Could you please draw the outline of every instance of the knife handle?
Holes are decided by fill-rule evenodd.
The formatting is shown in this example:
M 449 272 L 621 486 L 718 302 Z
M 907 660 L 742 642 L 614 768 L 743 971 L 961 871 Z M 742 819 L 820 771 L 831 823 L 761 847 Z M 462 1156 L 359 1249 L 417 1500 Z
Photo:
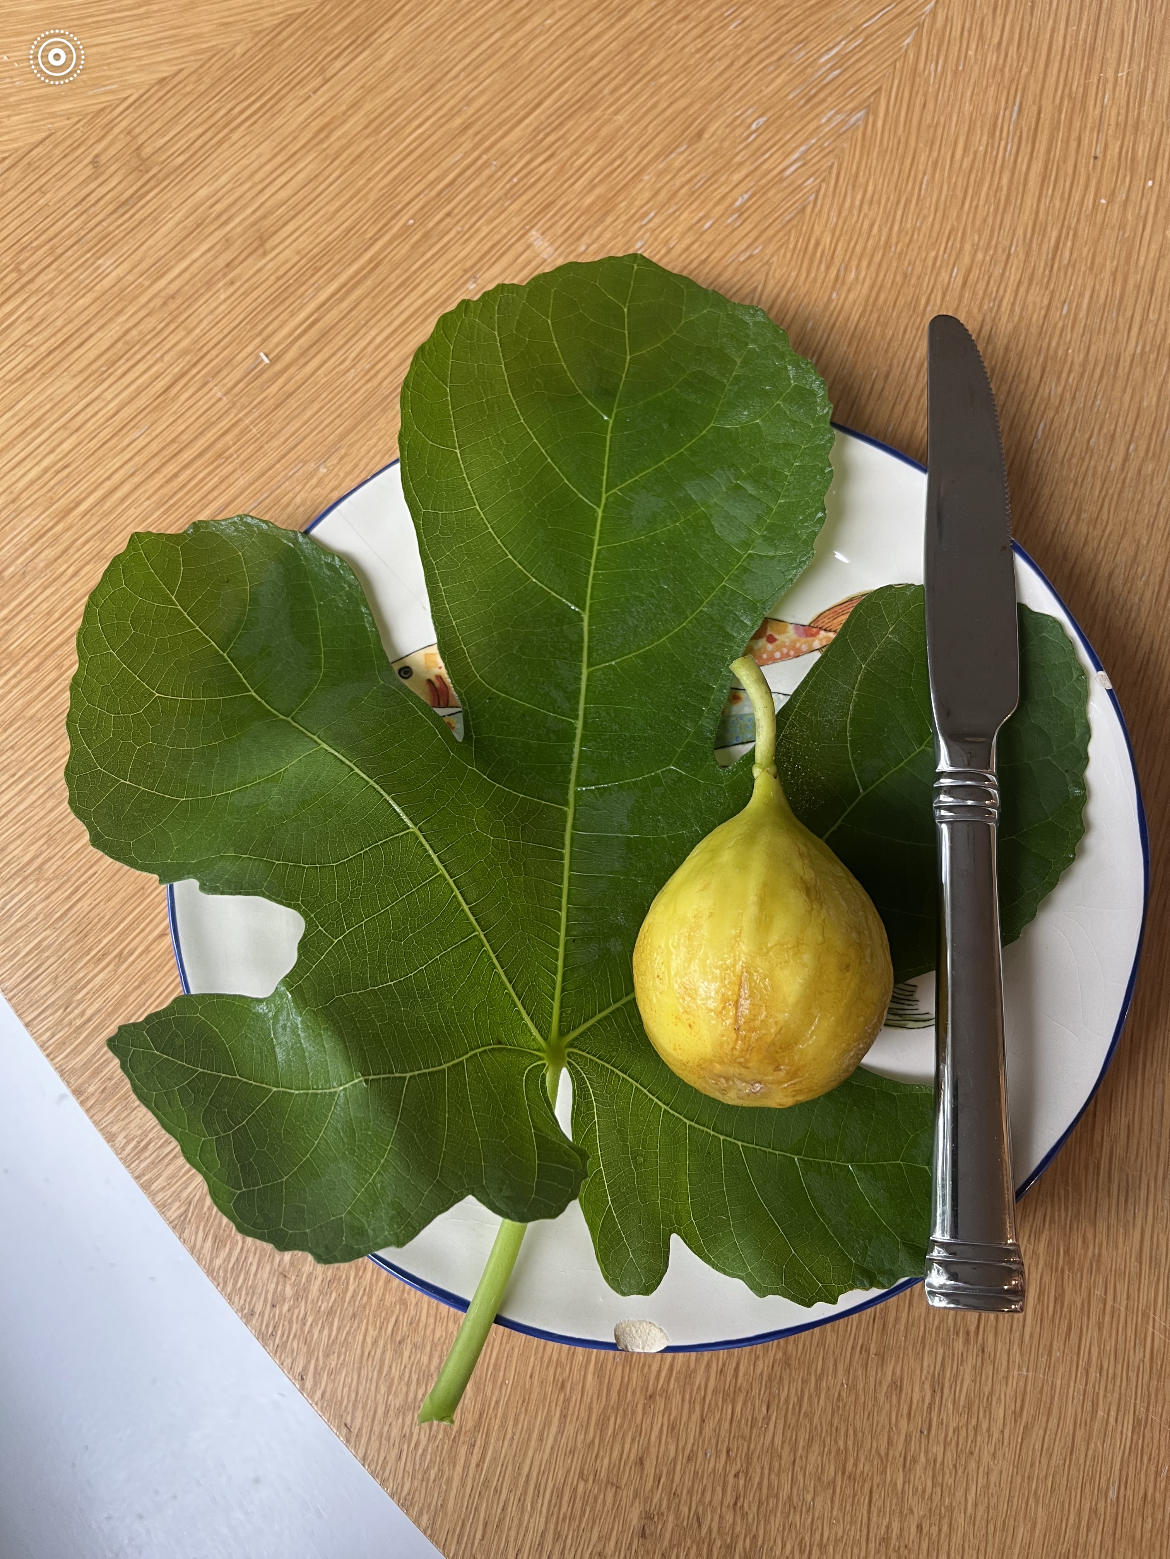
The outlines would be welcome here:
M 1006 1099 L 1003 994 L 996 866 L 999 796 L 992 749 L 988 768 L 953 767 L 940 770 L 935 784 L 934 807 L 938 849 L 940 944 L 937 972 L 936 1067 L 932 1229 L 926 1264 L 926 1295 L 932 1306 L 980 1311 L 1017 1312 L 1024 1308 L 1025 1274 L 1017 1240 Z

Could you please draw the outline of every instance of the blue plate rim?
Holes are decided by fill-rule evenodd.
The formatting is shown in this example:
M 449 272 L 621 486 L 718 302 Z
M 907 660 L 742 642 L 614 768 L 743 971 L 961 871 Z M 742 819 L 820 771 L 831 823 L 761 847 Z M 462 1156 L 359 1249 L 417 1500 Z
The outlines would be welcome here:
M 1018 1201 L 1034 1186 L 1068 1139 L 1096 1095 L 1115 1056 L 1131 1007 L 1146 932 L 1150 885 L 1150 859 L 1147 820 L 1131 738 L 1117 695 L 1110 682 L 1106 690 L 1124 738 L 1132 775 L 1143 864 L 1143 898 L 1142 915 L 1132 966 L 1114 1031 L 1100 1071 L 1080 1110 L 1053 1146 L 1016 1191 Z M 804 1333 L 863 1312 L 915 1287 L 924 1279 L 911 1276 L 844 1311 L 795 1325 L 744 1337 L 697 1344 L 670 1344 L 661 1351 L 666 1354 L 715 1352 L 758 1345 Z M 471 1301 L 415 1275 L 376 1252 L 366 1258 L 413 1289 L 463 1314 Z M 595 1351 L 620 1352 L 615 1342 L 581 1338 L 536 1327 L 499 1314 L 493 1323 L 509 1330 L 544 1341 Z M 1104 673 L 1104 667 L 1083 629 L 1042 569 L 1019 543 L 1012 539 L 1013 552 L 1038 577 L 1062 609 L 1095 672 Z M 183 994 L 191 994 L 178 931 L 173 884 L 166 885 L 168 928 Z M 878 450 L 925 475 L 926 467 L 901 451 L 842 423 L 832 422 L 834 429 Z M 336 509 L 367 484 L 400 463 L 395 458 L 336 499 L 302 529 L 308 535 Z

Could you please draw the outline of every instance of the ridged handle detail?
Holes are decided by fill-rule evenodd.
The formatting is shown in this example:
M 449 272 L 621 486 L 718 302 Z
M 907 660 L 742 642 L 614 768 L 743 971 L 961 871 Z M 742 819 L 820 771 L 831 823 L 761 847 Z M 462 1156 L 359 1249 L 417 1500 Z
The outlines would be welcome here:
M 940 943 L 937 969 L 935 1126 L 931 1233 L 926 1264 L 926 1293 L 931 1306 L 982 1311 L 1021 1311 L 1025 1303 L 1025 1274 L 1017 1240 L 1006 1103 L 1004 1021 L 996 861 L 1000 797 L 992 746 L 986 768 L 948 764 L 937 772 L 933 802 L 938 848 Z
M 935 1239 L 928 1246 L 926 1266 L 926 1286 L 929 1302 L 935 1307 L 996 1312 L 1021 1312 L 1024 1308 L 1026 1287 L 1023 1262 L 1018 1245 L 986 1244 Z
M 993 771 L 973 769 L 952 769 L 937 774 L 934 788 L 933 811 L 937 823 L 972 821 L 985 823 L 997 827 L 1000 807 L 1000 795 L 997 777 Z

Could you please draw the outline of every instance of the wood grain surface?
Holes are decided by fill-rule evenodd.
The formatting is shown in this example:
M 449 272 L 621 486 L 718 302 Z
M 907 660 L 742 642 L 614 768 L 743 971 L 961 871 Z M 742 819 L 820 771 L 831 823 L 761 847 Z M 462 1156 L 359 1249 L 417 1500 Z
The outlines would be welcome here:
M 703 0 L 448 0 L 447 4 L 68 3 L 47 15 L 19 0 L 0 22 L 2 408 L 0 986 L 100 1129 L 258 1337 L 399 1503 L 450 1559 L 745 1555 L 1156 1555 L 1170 1551 L 1170 1168 L 1166 927 L 1168 480 L 1170 14 L 1155 3 L 794 0 L 787 6 Z M 246 510 L 297 527 L 395 453 L 398 389 L 412 350 L 457 298 L 572 258 L 636 249 L 772 313 L 826 375 L 839 420 L 924 456 L 926 320 L 940 309 L 961 314 L 982 345 L 1000 401 L 1018 537 L 1046 570 L 1101 652 L 1131 725 L 1151 822 L 1154 884 L 1143 973 L 1118 1058 L 1072 1139 L 1020 1209 L 1031 1296 L 1023 1319 L 929 1313 L 919 1289 L 840 1324 L 765 1347 L 701 1356 L 617 1356 L 564 1349 L 496 1330 L 454 1430 L 414 1427 L 414 1413 L 454 1331 L 455 1317 L 363 1262 L 330 1270 L 242 1239 L 211 1207 L 201 1182 L 129 1092 L 104 1039 L 177 991 L 160 887 L 96 854 L 66 807 L 64 714 L 83 599 L 128 533 Z M 48 25 L 70 27 L 87 47 L 84 72 L 62 89 L 39 83 L 27 66 L 29 42 Z

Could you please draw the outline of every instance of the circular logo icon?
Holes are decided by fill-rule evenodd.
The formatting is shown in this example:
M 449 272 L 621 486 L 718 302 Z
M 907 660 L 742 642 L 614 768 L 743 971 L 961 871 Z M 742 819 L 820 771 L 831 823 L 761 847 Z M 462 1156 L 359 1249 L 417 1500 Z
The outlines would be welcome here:
M 51 31 L 40 34 L 33 42 L 30 48 L 30 65 L 36 75 L 48 84 L 59 85 L 67 83 L 78 75 L 84 65 L 84 50 L 79 38 L 66 31 Z

